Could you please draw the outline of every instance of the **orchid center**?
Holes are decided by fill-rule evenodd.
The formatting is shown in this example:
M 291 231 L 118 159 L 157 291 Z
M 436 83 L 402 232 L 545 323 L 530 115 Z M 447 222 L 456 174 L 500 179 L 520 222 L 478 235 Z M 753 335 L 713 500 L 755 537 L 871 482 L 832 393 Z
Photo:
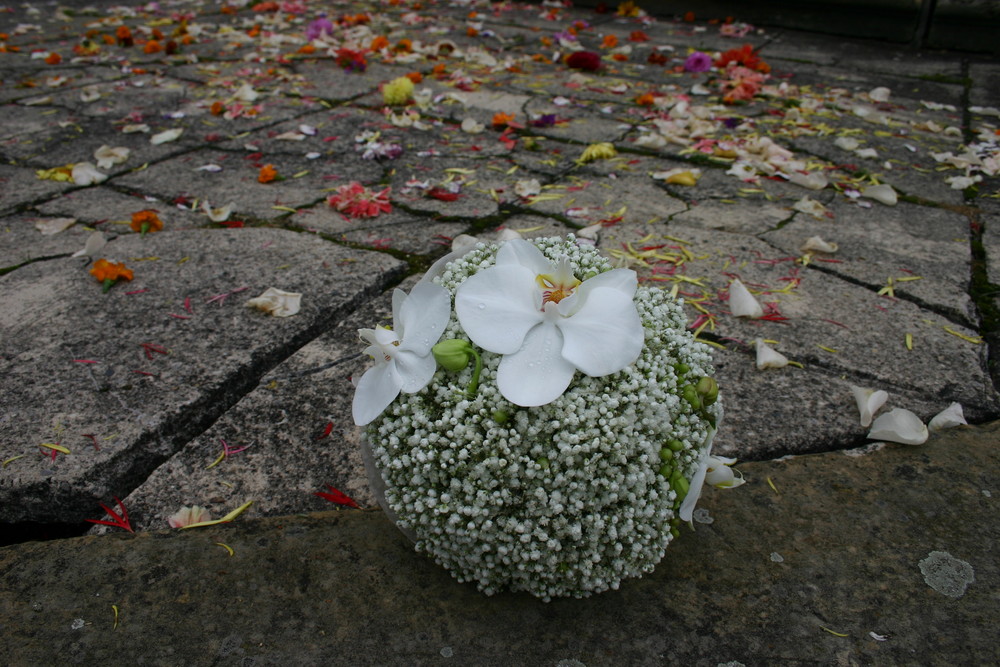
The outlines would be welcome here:
M 380 357 L 386 362 L 389 362 L 393 357 L 395 353 L 394 348 L 399 346 L 401 341 L 391 329 L 382 326 L 378 326 L 374 329 L 363 329 L 359 330 L 360 337 L 371 345 L 364 352 L 377 361 Z
M 547 303 L 558 303 L 572 294 L 581 283 L 573 274 L 568 258 L 564 256 L 560 260 L 554 272 L 550 274 L 540 274 L 536 275 L 536 281 L 542 291 L 542 310 Z

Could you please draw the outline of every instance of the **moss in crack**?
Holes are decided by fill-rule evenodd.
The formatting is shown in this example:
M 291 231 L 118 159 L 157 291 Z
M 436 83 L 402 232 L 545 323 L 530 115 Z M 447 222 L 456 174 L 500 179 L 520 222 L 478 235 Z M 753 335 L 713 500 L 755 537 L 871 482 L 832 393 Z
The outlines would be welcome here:
M 1000 286 L 989 281 L 987 267 L 988 258 L 983 240 L 983 225 L 973 216 L 971 227 L 972 234 L 971 243 L 971 252 L 972 256 L 970 285 L 970 296 L 976 307 L 980 316 L 980 333 L 988 345 L 988 356 L 987 365 L 994 387 L 1000 389 L 1000 304 Z

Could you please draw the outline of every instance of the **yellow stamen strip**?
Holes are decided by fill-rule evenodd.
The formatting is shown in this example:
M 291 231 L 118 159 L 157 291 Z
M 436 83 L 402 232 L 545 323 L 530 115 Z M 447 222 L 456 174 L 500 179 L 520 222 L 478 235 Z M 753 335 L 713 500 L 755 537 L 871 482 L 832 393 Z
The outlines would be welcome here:
M 983 342 L 981 337 L 973 337 L 965 335 L 950 328 L 945 325 L 944 330 L 948 333 L 974 344 L 980 344 Z
M 207 526 L 230 522 L 252 505 L 253 501 L 249 501 L 220 519 L 210 521 L 200 522 L 181 527 L 180 529 L 183 530 L 191 528 Z
M 272 206 L 273 211 L 274 210 L 278 210 L 290 212 L 295 213 L 297 212 L 297 210 L 293 208 L 285 206 L 275 205 L 277 206 Z
M 799 362 L 790 360 L 787 363 L 788 365 L 797 367 L 801 369 L 804 368 L 803 364 Z
M 696 341 L 719 349 L 726 349 L 724 345 L 710 340 L 699 338 L 695 338 Z
M 820 628 L 825 631 L 835 636 L 840 637 L 847 637 L 850 635 L 846 634 L 837 632 L 826 627 L 821 625 Z
M 225 549 L 231 558 L 234 554 L 234 550 L 230 547 L 227 545 L 223 543 L 215 543 L 216 545 L 221 547 Z
M 218 465 L 226 456 L 225 449 L 214 462 L 207 466 L 206 469 L 210 469 Z
M 117 605 L 111 605 L 113 612 L 114 617 L 113 624 L 113 630 L 117 629 L 119 621 L 119 610 Z
M 71 454 L 70 450 L 64 446 L 60 445 L 57 443 L 42 443 L 38 446 L 60 452 L 64 454 Z
M 7 459 L 2 462 L 2 467 L 5 468 L 11 463 L 27 455 L 21 454 L 23 455 L 18 455 Z
M 908 350 L 913 350 L 913 339 L 912 334 L 906 332 L 905 337 L 905 345 Z
M 767 477 L 766 480 L 771 489 L 777 494 L 779 494 L 778 490 L 777 490 L 776 486 L 770 477 Z
M 830 353 L 836 354 L 839 352 L 835 349 L 820 345 L 817 344 L 817 347 L 821 349 Z

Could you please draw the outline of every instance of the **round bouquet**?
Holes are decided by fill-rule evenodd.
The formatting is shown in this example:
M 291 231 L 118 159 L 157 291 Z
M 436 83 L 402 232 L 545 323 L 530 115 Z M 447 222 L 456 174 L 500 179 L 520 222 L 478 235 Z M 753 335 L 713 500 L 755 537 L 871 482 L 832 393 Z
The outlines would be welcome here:
M 689 522 L 703 482 L 732 487 L 741 482 L 727 466 L 732 460 L 710 457 L 712 438 L 722 413 L 708 349 L 688 332 L 680 305 L 660 289 L 639 287 L 635 271 L 614 268 L 592 246 L 578 245 L 573 237 L 509 241 L 499 245 L 480 244 L 429 274 L 407 295 L 398 289 L 393 296 L 393 327 L 360 330 L 375 364 L 359 379 L 353 406 L 355 422 L 364 426 L 388 514 L 407 535 L 459 580 L 474 582 L 487 595 L 505 588 L 527 591 L 539 597 L 584 596 L 618 586 L 621 580 L 652 571 L 683 520 Z

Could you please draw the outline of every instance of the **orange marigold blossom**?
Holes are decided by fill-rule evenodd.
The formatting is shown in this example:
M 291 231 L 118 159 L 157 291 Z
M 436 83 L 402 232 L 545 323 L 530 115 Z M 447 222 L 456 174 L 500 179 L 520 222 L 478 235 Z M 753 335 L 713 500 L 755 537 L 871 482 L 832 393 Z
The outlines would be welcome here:
M 162 221 L 160 220 L 156 211 L 151 209 L 147 209 L 133 213 L 131 217 L 130 229 L 144 234 L 148 232 L 156 232 L 162 230 L 164 225 Z
M 143 53 L 150 54 L 160 52 L 162 48 L 158 41 L 154 40 L 149 40 L 145 45 L 143 49 Z
M 644 32 L 640 30 L 632 31 L 629 36 L 629 41 L 638 42 L 644 42 L 649 41 L 648 35 Z
M 610 34 L 604 37 L 601 44 L 601 48 L 608 49 L 615 48 L 618 44 L 618 39 L 616 35 Z
M 306 44 L 298 49 L 298 53 L 308 55 L 315 53 L 316 49 L 314 45 L 310 44 Z
M 621 53 L 612 54 L 611 58 L 616 61 L 620 62 L 624 62 L 628 60 L 628 55 Z
M 655 97 L 650 91 L 639 96 L 635 100 L 636 104 L 642 106 L 652 106 L 655 102 Z
M 56 65 L 61 63 L 62 59 L 61 55 L 55 52 L 52 52 L 45 58 L 45 62 L 50 65 Z
M 276 168 L 271 164 L 267 164 L 260 168 L 258 176 L 258 181 L 265 184 L 274 181 L 278 178 L 278 173 Z
M 511 114 L 499 112 L 492 117 L 492 125 L 494 129 L 499 129 L 507 126 L 515 118 L 515 114 Z
M 417 71 L 413 71 L 406 74 L 405 76 L 409 79 L 415 84 L 421 83 L 423 79 L 423 74 Z
M 114 263 L 102 258 L 97 260 L 89 271 L 97 280 L 103 284 L 103 292 L 107 292 L 118 280 L 123 280 L 130 281 L 134 278 L 132 270 L 126 267 L 124 263 Z
M 373 51 L 379 51 L 385 48 L 389 47 L 390 43 L 388 39 L 384 36 L 380 35 L 374 38 L 370 44 L 369 48 Z

